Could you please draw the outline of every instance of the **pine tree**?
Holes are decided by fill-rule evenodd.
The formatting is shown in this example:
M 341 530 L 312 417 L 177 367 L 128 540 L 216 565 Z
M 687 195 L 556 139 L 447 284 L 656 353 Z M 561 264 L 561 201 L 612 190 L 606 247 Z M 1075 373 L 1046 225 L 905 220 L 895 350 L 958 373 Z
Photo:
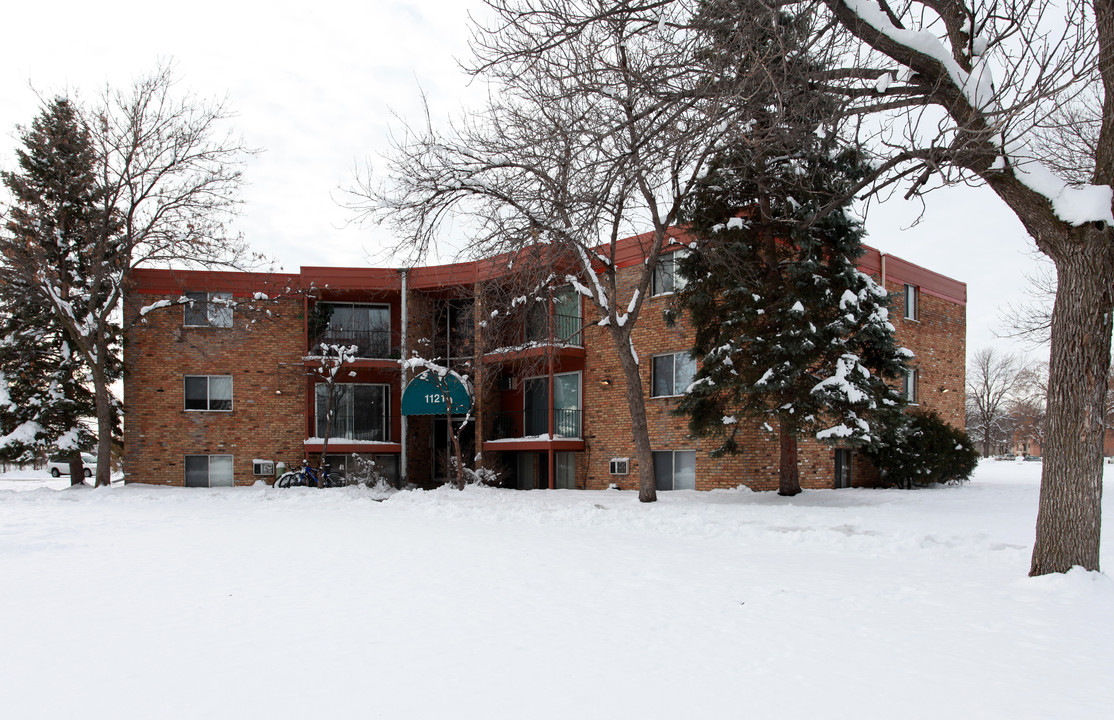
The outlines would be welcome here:
M 95 153 L 89 133 L 68 98 L 59 98 L 50 103 L 21 136 L 23 147 L 17 150 L 18 171 L 0 173 L 0 178 L 11 194 L 12 201 L 0 242 L 0 363 L 7 403 L 4 413 L 7 452 L 23 459 L 50 446 L 72 451 L 89 448 L 94 439 L 82 420 L 95 414 L 92 395 L 85 383 L 89 368 L 80 355 L 74 352 L 53 308 L 59 301 L 73 305 L 97 291 L 88 282 L 90 262 L 103 262 L 112 258 L 90 258 L 85 250 L 91 237 L 105 228 L 102 196 L 95 177 Z M 83 482 L 79 453 L 72 452 L 71 483 Z
M 691 210 L 691 230 L 697 239 L 692 252 L 678 265 L 687 284 L 676 296 L 671 318 L 687 312 L 695 332 L 694 356 L 702 362 L 693 385 L 676 410 L 689 416 L 693 434 L 723 438 L 716 454 L 740 452 L 739 431 L 744 420 L 758 421 L 769 431 L 778 430 L 780 443 L 779 493 L 787 496 L 800 492 L 797 458 L 798 437 L 814 432 L 816 439 L 846 445 L 869 443 L 877 434 L 871 419 L 898 411 L 903 400 L 887 382 L 903 373 L 905 352 L 895 346 L 885 290 L 856 268 L 864 233 L 861 221 L 844 209 L 824 212 L 864 170 L 857 153 L 811 134 L 814 140 L 788 153 L 755 153 L 742 149 L 725 153 L 715 165 Z

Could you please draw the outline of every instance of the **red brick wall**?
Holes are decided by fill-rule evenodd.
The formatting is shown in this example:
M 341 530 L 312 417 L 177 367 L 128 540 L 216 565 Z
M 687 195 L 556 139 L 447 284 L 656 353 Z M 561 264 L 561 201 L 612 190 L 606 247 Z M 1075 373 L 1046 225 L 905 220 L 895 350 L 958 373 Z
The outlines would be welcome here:
M 271 305 L 272 315 L 236 311 L 234 328 L 185 328 L 181 306 L 153 312 L 127 333 L 125 348 L 125 471 L 130 481 L 183 485 L 185 454 L 234 454 L 236 484 L 252 484 L 252 458 L 297 462 L 303 455 L 303 439 L 312 429 L 311 386 L 301 359 L 304 352 L 304 304 L 299 298 Z M 686 418 L 672 415 L 676 398 L 650 398 L 652 356 L 691 348 L 692 332 L 683 326 L 668 328 L 661 316 L 670 296 L 647 299 L 633 337 L 639 358 L 652 450 L 695 450 L 697 489 L 729 488 L 744 485 L 759 491 L 778 487 L 778 445 L 776 428 L 766 430 L 751 422 L 741 428 L 741 454 L 716 460 L 708 455 L 719 441 L 688 438 Z M 608 330 L 595 325 L 585 302 L 585 360 L 565 359 L 556 371 L 582 370 L 582 401 L 585 450 L 577 455 L 578 487 L 635 489 L 638 483 L 624 377 Z M 962 429 L 965 344 L 965 310 L 963 305 L 922 291 L 918 321 L 903 320 L 903 278 L 888 276 L 887 289 L 895 295 L 891 315 L 899 343 L 915 352 L 912 362 L 920 371 L 920 405 L 939 411 L 947 421 Z M 521 408 L 521 382 L 514 391 L 498 391 L 497 380 L 502 373 L 518 377 L 537 374 L 535 361 L 515 360 L 476 369 L 480 437 L 489 428 L 496 410 Z M 196 374 L 233 375 L 234 399 L 232 413 L 183 411 L 183 377 Z M 409 418 L 407 476 L 412 482 L 425 483 L 433 476 L 431 418 Z M 801 441 L 799 465 L 802 487 L 833 487 L 834 451 L 828 446 L 809 439 Z M 418 341 L 431 336 L 430 293 L 412 290 L 408 299 L 408 343 L 423 356 L 430 349 Z M 356 382 L 389 382 L 392 387 L 392 440 L 401 440 L 398 410 L 401 385 L 397 369 L 359 369 Z M 642 265 L 621 269 L 619 303 L 625 306 Z M 856 457 L 853 463 L 853 484 L 876 484 L 878 472 Z M 134 317 L 139 306 L 178 295 L 134 294 L 125 299 L 127 317 Z M 612 457 L 629 457 L 632 466 L 627 476 L 610 476 L 608 463 Z M 514 468 L 513 453 L 483 457 L 486 464 Z M 397 307 L 392 313 L 392 327 L 397 330 Z M 382 298 L 397 304 L 386 289 Z
M 779 444 L 775 427 L 767 431 L 751 421 L 740 428 L 741 454 L 717 459 L 709 456 L 719 440 L 689 438 L 686 418 L 672 415 L 677 399 L 650 397 L 652 356 L 692 348 L 692 331 L 682 325 L 668 328 L 661 315 L 671 296 L 648 298 L 632 336 L 640 358 L 641 378 L 652 450 L 696 450 L 696 489 L 732 488 L 743 484 L 755 490 L 770 490 L 778 487 Z M 584 388 L 586 450 L 577 471 L 587 488 L 605 488 L 613 483 L 624 489 L 638 488 L 638 467 L 634 455 L 624 377 L 608 330 L 592 326 L 587 331 Z M 921 293 L 918 321 L 903 320 L 903 282 L 887 282 L 887 289 L 896 294 L 891 312 L 898 343 L 915 352 L 912 364 L 920 370 L 920 406 L 936 410 L 955 427 L 964 428 L 963 395 L 965 372 L 965 306 Z M 834 487 L 834 451 L 829 445 L 803 438 L 799 447 L 799 469 L 802 488 Z M 856 454 L 852 463 L 852 484 L 871 485 L 878 483 L 877 470 Z M 627 302 L 641 266 L 621 270 L 620 306 Z M 608 474 L 611 457 L 630 457 L 630 475 L 616 476 Z
M 173 485 L 184 485 L 184 456 L 188 454 L 231 454 L 234 458 L 234 482 L 239 485 L 253 484 L 258 478 L 252 475 L 253 458 L 294 463 L 303 457 L 305 386 L 302 363 L 303 325 L 303 303 L 298 299 L 265 304 L 271 313 L 234 310 L 233 328 L 183 327 L 183 308 L 177 305 L 149 313 L 127 332 L 125 342 L 124 409 L 124 468 L 126 481 Z M 231 375 L 233 379 L 233 408 L 231 412 L 184 411 L 184 377 L 188 375 Z M 140 307 L 165 299 L 174 301 L 178 296 L 135 294 L 125 297 L 125 318 L 135 318 Z
M 891 294 L 891 320 L 895 327 L 897 343 L 916 353 L 908 363 L 919 371 L 918 406 L 938 412 L 945 421 L 957 428 L 965 431 L 965 416 L 964 401 L 966 348 L 965 344 L 966 318 L 964 306 L 921 292 L 919 296 L 918 318 L 914 320 L 905 319 L 904 283 L 887 278 L 886 288 Z

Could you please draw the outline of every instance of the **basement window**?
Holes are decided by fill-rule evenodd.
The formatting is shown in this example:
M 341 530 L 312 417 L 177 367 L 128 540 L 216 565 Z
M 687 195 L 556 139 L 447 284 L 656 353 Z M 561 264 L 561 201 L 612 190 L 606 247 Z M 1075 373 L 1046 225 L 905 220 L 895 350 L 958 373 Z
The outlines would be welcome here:
M 185 455 L 185 487 L 233 487 L 233 455 Z

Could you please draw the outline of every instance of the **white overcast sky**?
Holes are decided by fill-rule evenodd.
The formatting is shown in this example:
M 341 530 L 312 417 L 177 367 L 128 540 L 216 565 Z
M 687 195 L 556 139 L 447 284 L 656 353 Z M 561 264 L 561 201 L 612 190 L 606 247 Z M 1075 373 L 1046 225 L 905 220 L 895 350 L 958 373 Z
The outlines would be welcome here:
M 381 250 L 395 241 L 385 228 L 352 226 L 349 213 L 338 204 L 338 188 L 351 184 L 354 166 L 385 151 L 393 113 L 417 119 L 420 89 L 426 92 L 436 115 L 451 115 L 481 93 L 459 69 L 457 59 L 467 57 L 467 12 L 483 8 L 479 0 L 262 2 L 196 0 L 190 3 L 100 2 L 10 2 L 4 11 L 5 38 L 0 43 L 0 167 L 13 167 L 16 124 L 30 124 L 43 97 L 69 92 L 90 97 L 107 82 L 122 87 L 166 58 L 174 61 L 182 87 L 210 97 L 226 97 L 238 114 L 234 124 L 248 145 L 264 151 L 247 165 L 243 212 L 237 224 L 255 249 L 272 256 L 289 272 L 303 265 L 382 265 Z M 1004 302 L 1023 301 L 1024 274 L 1032 265 L 1033 245 L 1015 217 L 987 189 L 958 188 L 930 194 L 922 224 L 909 229 L 921 206 L 896 199 L 870 209 L 867 244 L 968 283 L 968 352 L 992 343 L 1011 350 L 1011 344 L 995 338 Z

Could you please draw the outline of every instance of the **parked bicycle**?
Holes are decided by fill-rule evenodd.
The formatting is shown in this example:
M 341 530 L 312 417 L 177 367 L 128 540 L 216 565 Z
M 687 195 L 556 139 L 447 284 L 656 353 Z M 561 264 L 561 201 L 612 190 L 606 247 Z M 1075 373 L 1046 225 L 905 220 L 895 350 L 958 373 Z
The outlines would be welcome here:
M 319 470 L 304 461 L 302 466 L 298 469 L 287 472 L 280 476 L 274 483 L 275 487 L 285 488 L 297 486 L 320 487 L 338 487 L 347 485 L 347 479 L 342 475 L 333 475 L 329 473 L 329 468 L 327 464 Z

